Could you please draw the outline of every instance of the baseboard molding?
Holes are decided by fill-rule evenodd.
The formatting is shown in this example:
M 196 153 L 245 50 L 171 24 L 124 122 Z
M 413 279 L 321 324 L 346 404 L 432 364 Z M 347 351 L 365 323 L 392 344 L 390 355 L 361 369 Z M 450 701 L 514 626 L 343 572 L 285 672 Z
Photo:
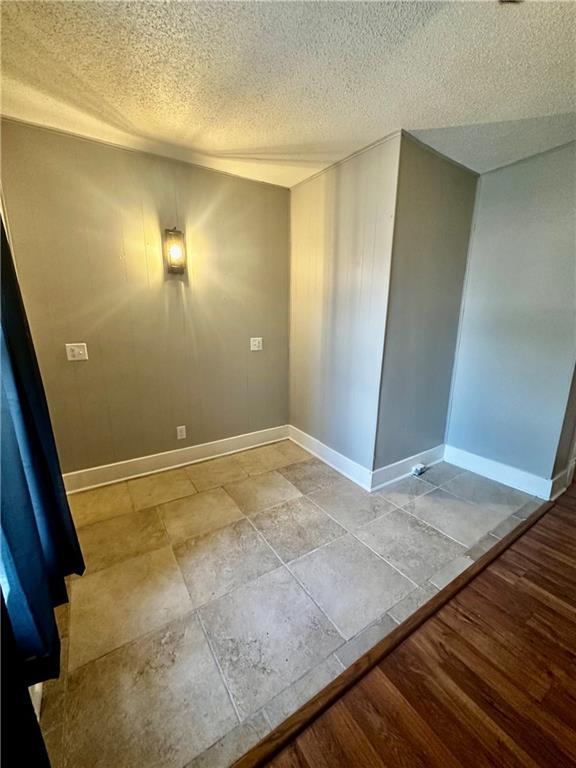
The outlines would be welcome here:
M 64 484 L 69 494 L 137 477 L 158 471 L 167 470 L 271 443 L 283 439 L 289 438 L 318 458 L 366 490 L 371 491 L 406 475 L 416 463 L 434 463 L 442 459 L 443 445 L 374 472 L 341 454 L 310 435 L 291 425 L 281 426 L 180 449 L 99 466 L 64 474 Z
M 550 498 L 554 500 L 560 496 L 571 484 L 574 478 L 576 463 L 576 459 L 571 461 L 567 467 L 553 478 Z
M 167 470 L 271 443 L 283 439 L 289 438 L 367 491 L 374 491 L 409 474 L 415 464 L 432 465 L 442 460 L 545 500 L 556 499 L 570 484 L 575 472 L 575 462 L 571 461 L 567 468 L 551 479 L 546 479 L 448 445 L 441 445 L 376 470 L 372 471 L 336 451 L 305 432 L 291 425 L 280 426 L 175 450 L 63 474 L 66 491 L 72 493 L 160 471 Z
M 445 461 L 516 489 L 545 500 L 549 500 L 560 494 L 568 485 L 568 469 L 551 479 L 547 479 L 490 459 L 463 450 L 446 444 L 444 456 Z
M 43 682 L 38 683 L 34 684 L 28 688 L 29 693 L 30 697 L 36 717 L 38 721 L 40 720 L 41 704 L 43 692 Z
M 368 469 L 341 454 L 308 434 L 293 426 L 288 425 L 288 437 L 293 441 L 366 490 L 371 490 L 372 471 Z
M 576 458 L 574 458 L 570 463 L 568 469 L 567 482 L 567 486 L 569 486 L 574 480 L 574 478 L 576 474 Z
M 437 463 L 443 459 L 444 455 L 444 445 L 442 444 L 435 447 L 406 458 L 394 463 L 375 470 L 372 474 L 371 485 L 370 490 L 377 490 L 392 482 L 400 479 L 410 474 L 413 467 L 417 464 L 431 465 Z
M 136 477 L 158 471 L 172 469 L 181 466 L 233 453 L 288 438 L 288 425 L 280 426 L 175 450 L 127 460 L 68 473 L 63 475 L 66 489 L 69 493 L 92 488 Z

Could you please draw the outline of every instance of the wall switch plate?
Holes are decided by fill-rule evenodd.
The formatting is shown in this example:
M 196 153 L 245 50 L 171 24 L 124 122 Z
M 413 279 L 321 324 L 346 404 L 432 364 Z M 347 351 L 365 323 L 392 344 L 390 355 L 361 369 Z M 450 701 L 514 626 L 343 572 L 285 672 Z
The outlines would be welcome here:
M 177 426 L 176 431 L 176 436 L 178 440 L 187 438 L 186 437 L 186 427 L 187 426 L 183 425 L 181 426 Z
M 263 347 L 263 338 L 261 337 L 251 337 L 250 340 L 250 351 L 262 351 Z
M 88 360 L 88 356 L 87 347 L 86 343 L 69 343 L 65 344 L 67 360 L 70 361 L 79 361 Z

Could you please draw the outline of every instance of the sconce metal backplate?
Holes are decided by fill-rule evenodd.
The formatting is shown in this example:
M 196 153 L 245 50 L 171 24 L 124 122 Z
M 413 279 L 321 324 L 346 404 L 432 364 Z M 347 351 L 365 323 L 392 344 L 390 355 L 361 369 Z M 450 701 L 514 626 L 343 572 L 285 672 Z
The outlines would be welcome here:
M 163 248 L 166 271 L 171 274 L 183 274 L 186 270 L 186 254 L 184 233 L 176 228 L 164 229 L 164 239 Z

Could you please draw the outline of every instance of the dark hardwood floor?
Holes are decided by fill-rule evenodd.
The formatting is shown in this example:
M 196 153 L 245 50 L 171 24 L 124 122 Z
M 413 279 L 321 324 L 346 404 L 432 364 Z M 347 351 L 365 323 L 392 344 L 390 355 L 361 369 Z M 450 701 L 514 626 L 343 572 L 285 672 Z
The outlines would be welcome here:
M 270 761 L 265 744 L 255 748 L 242 765 L 267 765 L 271 768 L 402 768 L 466 766 L 565 768 L 576 765 L 576 485 L 572 487 L 525 533 L 459 591 L 296 736 Z

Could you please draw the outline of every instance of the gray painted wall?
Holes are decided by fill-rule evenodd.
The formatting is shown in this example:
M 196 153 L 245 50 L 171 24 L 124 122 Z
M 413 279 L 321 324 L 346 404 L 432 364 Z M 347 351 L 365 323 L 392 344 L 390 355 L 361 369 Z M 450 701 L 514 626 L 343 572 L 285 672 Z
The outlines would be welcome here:
M 392 261 L 391 281 L 383 362 L 374 467 L 377 469 L 442 444 L 444 439 L 460 310 L 477 176 L 447 160 L 404 135 L 402 139 Z
M 287 423 L 288 413 L 289 217 L 289 190 L 228 176 L 148 154 L 127 151 L 11 122 L 3 123 L 2 181 L 17 267 L 50 406 L 63 469 L 69 471 L 174 449 Z M 161 253 L 161 230 L 176 225 L 186 230 L 189 265 L 189 281 L 165 279 Z M 65 342 L 87 341 L 90 361 L 76 364 L 65 361 Z M 264 352 L 249 353 L 249 336 L 264 337 Z M 176 425 L 188 425 L 188 439 L 176 441 Z
M 551 478 L 562 430 L 576 355 L 576 249 L 575 245 L 576 145 L 571 145 L 487 174 L 481 177 L 471 246 L 447 440 L 450 445 L 543 477 Z
M 399 155 L 400 137 L 396 136 L 299 185 L 292 192 L 291 332 L 290 341 L 290 423 L 368 469 L 372 469 L 388 289 Z

